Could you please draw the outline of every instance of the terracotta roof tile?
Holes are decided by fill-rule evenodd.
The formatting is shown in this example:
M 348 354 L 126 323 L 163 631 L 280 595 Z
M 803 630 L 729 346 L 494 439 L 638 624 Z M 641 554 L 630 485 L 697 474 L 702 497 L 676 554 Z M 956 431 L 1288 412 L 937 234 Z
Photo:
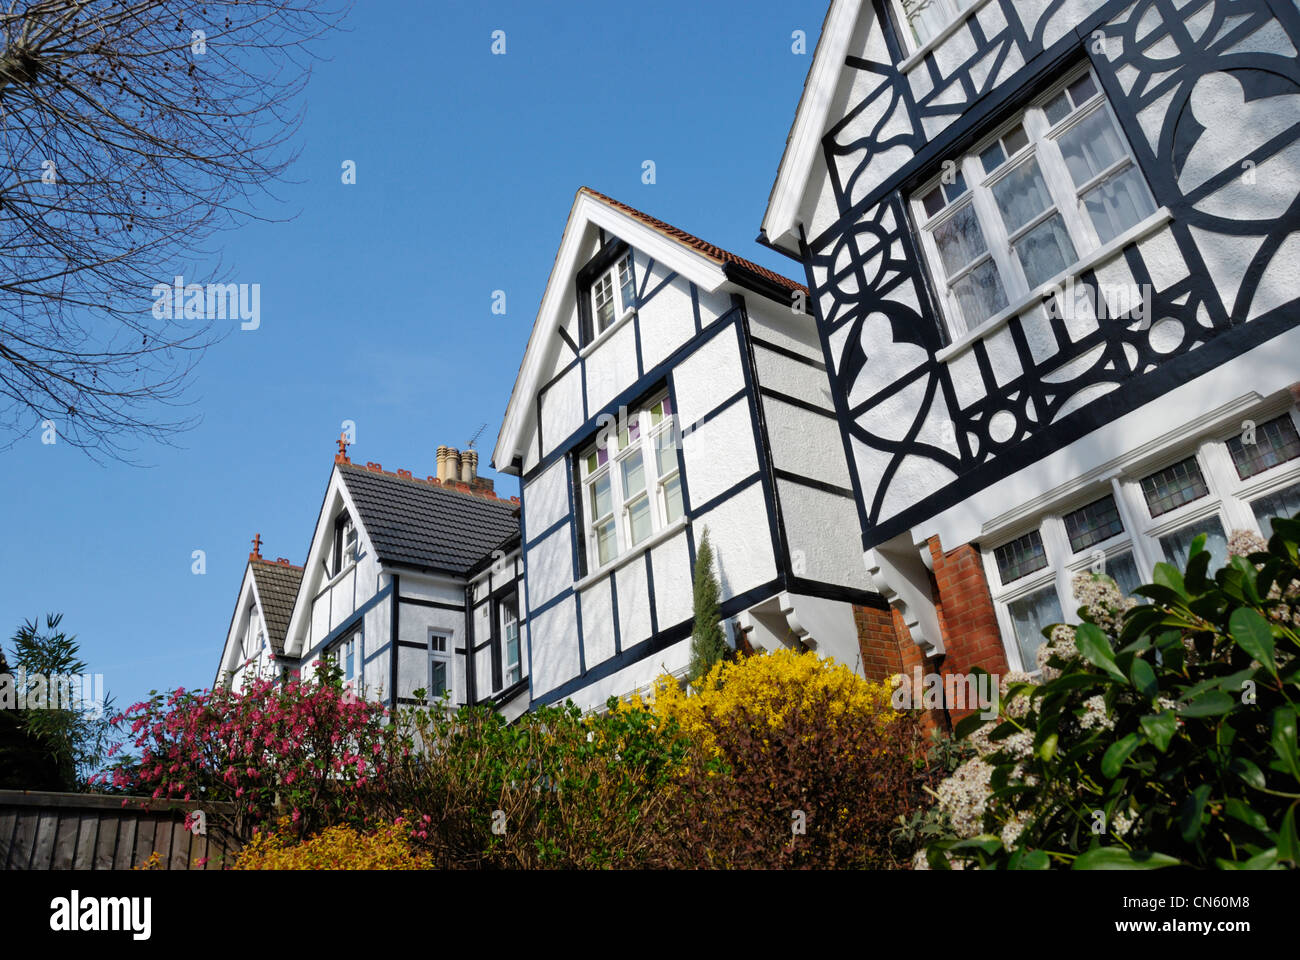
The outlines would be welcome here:
M 806 286 L 706 241 L 623 203 L 584 186 L 580 191 L 625 213 L 666 236 L 704 255 L 718 264 L 733 264 L 758 275 L 788 290 L 802 290 L 807 293 Z

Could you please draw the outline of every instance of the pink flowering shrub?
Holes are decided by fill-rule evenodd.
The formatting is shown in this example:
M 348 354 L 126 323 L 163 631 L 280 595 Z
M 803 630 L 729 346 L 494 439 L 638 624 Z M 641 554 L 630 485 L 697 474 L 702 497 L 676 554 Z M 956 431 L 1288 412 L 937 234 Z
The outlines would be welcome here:
M 340 821 L 362 821 L 364 794 L 384 788 L 390 747 L 396 749 L 383 705 L 362 701 L 339 684 L 338 671 L 321 665 L 316 681 L 256 679 L 239 692 L 221 688 L 196 692 L 181 689 L 134 704 L 114 720 L 128 732 L 128 748 L 133 752 L 104 775 L 101 782 L 117 790 L 155 798 L 232 803 L 236 812 L 231 828 L 245 837 L 253 826 L 284 813 L 303 834 Z

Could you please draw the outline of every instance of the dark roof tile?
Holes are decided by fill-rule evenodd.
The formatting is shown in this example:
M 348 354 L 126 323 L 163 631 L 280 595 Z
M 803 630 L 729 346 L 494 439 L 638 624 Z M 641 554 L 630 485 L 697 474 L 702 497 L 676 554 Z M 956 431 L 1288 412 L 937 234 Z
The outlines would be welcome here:
M 519 530 L 518 505 L 510 501 L 442 488 L 432 483 L 349 464 L 339 464 L 340 472 L 360 516 L 360 520 L 380 560 L 463 575 Z

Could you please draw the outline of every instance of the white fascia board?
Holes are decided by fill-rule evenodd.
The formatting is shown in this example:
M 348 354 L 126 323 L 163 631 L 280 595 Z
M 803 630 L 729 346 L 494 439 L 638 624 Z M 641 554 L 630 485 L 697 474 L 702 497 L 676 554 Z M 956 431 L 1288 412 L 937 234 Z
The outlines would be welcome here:
M 521 454 L 519 443 L 525 415 L 532 405 L 551 351 L 555 349 L 556 335 L 563 309 L 571 295 L 573 279 L 580 268 L 581 242 L 588 224 L 601 227 L 710 293 L 716 292 L 727 281 L 722 265 L 581 190 L 571 210 L 559 251 L 529 340 L 523 364 L 511 395 L 491 461 L 495 470 L 508 470 L 514 458 Z
M 247 620 L 246 613 L 250 596 L 256 602 L 261 616 L 261 599 L 257 596 L 251 561 L 246 567 L 225 644 L 224 644 L 214 685 L 220 682 L 225 673 L 233 668 L 231 661 L 234 656 L 234 639 L 246 629 Z
M 798 247 L 795 232 L 799 224 L 799 213 L 813 163 L 817 156 L 821 139 L 827 127 L 828 117 L 861 8 L 862 0 L 834 0 L 822 28 L 811 66 L 762 223 L 762 231 L 768 242 L 796 255 Z
M 1242 418 L 1265 403 L 1282 397 L 1298 379 L 1293 358 L 1300 354 L 1300 328 L 1292 328 L 1108 423 L 1050 455 L 969 496 L 960 503 L 912 527 L 912 542 L 920 547 L 937 534 L 945 551 L 973 541 L 996 538 L 1119 472 L 1140 472 L 1209 435 L 1239 428 Z
M 340 505 L 346 507 L 358 532 L 358 544 L 364 543 L 367 550 L 372 549 L 358 513 L 343 480 L 341 472 L 336 465 L 333 469 L 304 566 L 303 574 L 284 641 L 284 649 L 286 657 L 300 657 L 304 649 L 302 641 L 309 628 L 312 601 L 321 586 L 321 563 L 332 546 L 333 521 Z

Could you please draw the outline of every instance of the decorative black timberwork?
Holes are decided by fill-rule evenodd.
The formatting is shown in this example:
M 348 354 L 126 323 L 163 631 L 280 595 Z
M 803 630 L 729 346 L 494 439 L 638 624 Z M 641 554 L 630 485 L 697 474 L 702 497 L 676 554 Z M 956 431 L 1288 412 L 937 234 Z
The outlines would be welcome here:
M 1171 0 L 1030 3 L 993 0 L 904 76 L 896 37 L 876 20 L 864 56 L 845 61 L 860 98 L 826 134 L 822 146 L 839 220 L 805 244 L 804 256 L 854 468 L 868 547 L 1164 391 L 1294 323 L 1295 263 L 1300 254 L 1300 74 L 1296 54 L 1300 9 L 1280 0 L 1208 0 L 1177 5 Z M 1086 57 L 1091 60 L 1157 201 L 1172 217 L 1140 250 L 1137 242 L 1074 281 L 1095 290 L 1119 283 L 1150 289 L 1151 315 L 1137 320 L 1099 300 L 1095 315 L 1061 317 L 1051 298 L 941 361 L 944 339 L 906 203 L 905 185 L 933 173 L 935 137 L 956 144 L 972 139 L 1042 89 L 1023 80 Z M 979 108 L 1019 84 L 1026 87 L 996 117 Z M 1251 331 L 1222 335 L 1249 322 Z M 1215 349 L 1190 356 L 1213 341 Z

